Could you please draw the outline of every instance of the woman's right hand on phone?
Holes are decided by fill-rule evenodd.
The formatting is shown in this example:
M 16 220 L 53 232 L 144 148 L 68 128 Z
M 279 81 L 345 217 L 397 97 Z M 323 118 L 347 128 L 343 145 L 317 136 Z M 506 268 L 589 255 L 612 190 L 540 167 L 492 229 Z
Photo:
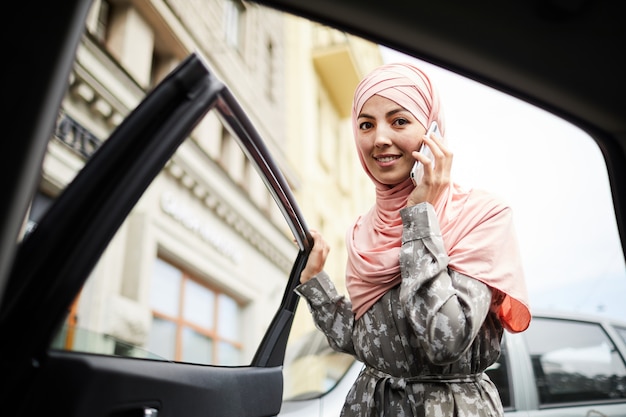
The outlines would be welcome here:
M 443 143 L 442 139 L 437 137 L 437 135 L 431 134 L 430 137 L 424 137 L 424 142 L 432 154 L 431 159 L 417 152 L 412 153 L 413 157 L 423 165 L 423 175 L 420 182 L 416 186 L 409 196 L 407 202 L 407 206 L 412 206 L 423 202 L 427 202 L 434 205 L 439 198 L 451 182 L 451 173 L 453 154 Z
M 323 270 L 330 248 L 320 233 L 315 230 L 309 230 L 314 240 L 314 244 L 309 256 L 306 264 L 300 276 L 300 281 L 302 284 L 308 281 Z

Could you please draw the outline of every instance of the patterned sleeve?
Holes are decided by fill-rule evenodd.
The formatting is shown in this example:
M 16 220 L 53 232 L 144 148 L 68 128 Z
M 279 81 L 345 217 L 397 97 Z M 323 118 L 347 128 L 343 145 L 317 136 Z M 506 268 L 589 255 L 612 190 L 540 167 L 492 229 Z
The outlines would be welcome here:
M 352 339 L 352 334 L 354 322 L 354 315 L 352 311 L 350 301 L 345 297 L 339 294 L 326 272 L 322 272 L 307 282 L 296 287 L 295 291 L 306 300 L 314 320 L 315 324 L 326 336 L 330 345 L 334 350 L 355 355 Z
M 400 302 L 424 350 L 433 363 L 444 365 L 458 360 L 475 339 L 489 311 L 492 296 L 490 288 L 482 282 L 448 269 L 448 258 L 440 231 L 437 217 L 432 204 L 423 203 L 402 209 L 403 231 L 400 261 L 402 280 L 400 295 Z

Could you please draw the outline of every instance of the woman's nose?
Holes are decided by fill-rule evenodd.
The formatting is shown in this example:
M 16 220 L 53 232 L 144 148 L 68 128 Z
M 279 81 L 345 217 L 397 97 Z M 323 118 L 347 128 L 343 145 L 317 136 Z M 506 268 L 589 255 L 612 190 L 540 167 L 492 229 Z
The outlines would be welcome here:
M 378 146 L 390 145 L 392 143 L 391 140 L 391 134 L 390 129 L 384 126 L 378 126 L 376 130 L 375 141 L 375 145 Z

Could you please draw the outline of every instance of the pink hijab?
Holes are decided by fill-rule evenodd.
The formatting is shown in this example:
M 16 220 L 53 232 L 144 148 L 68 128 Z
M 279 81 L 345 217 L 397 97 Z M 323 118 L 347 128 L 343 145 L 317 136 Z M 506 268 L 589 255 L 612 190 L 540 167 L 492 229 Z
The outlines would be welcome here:
M 479 190 L 465 190 L 453 183 L 439 200 L 435 208 L 444 242 L 449 255 L 449 268 L 478 280 L 500 291 L 505 297 L 497 313 L 504 327 L 511 332 L 520 332 L 526 329 L 530 322 L 528 299 L 510 207 L 494 195 Z M 377 181 L 368 170 L 364 162 L 364 156 L 359 152 L 361 164 L 376 186 L 376 203 L 368 212 L 358 218 L 346 235 L 348 254 L 346 282 L 356 319 L 360 318 L 373 304 L 389 290 L 401 282 L 399 256 L 403 226 L 399 211 L 405 206 L 413 185 L 409 178 L 391 188 Z M 378 95 L 392 100 L 411 112 L 426 129 L 432 121 L 437 121 L 443 135 L 445 128 L 438 94 L 427 75 L 414 65 L 406 63 L 385 64 L 376 69 L 363 79 L 355 91 L 352 112 L 353 129 L 356 137 L 358 115 L 366 101 L 373 95 Z

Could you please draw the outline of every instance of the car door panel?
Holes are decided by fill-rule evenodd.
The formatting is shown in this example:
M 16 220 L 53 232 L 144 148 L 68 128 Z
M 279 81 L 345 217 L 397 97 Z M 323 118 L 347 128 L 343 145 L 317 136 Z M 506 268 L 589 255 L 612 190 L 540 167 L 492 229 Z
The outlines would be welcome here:
M 159 416 L 267 416 L 276 415 L 281 406 L 282 390 L 282 367 L 241 367 L 229 368 L 106 356 L 60 351 L 54 351 L 49 354 L 23 411 L 27 415 L 44 415 L 54 411 L 54 415 L 73 416 L 143 416 L 146 409 L 156 409 Z

